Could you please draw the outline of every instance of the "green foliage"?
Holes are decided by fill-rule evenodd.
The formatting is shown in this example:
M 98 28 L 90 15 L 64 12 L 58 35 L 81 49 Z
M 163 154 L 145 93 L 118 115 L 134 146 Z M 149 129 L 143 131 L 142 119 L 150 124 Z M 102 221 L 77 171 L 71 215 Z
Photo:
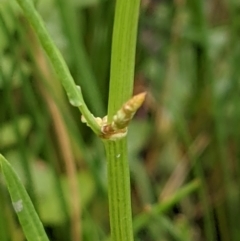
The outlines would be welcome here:
M 0 154 L 0 160 L 1 168 L 5 178 L 9 192 L 11 196 L 12 204 L 16 213 L 17 213 L 19 220 L 26 236 L 27 240 L 31 241 L 36 240 L 43 241 L 47 241 L 49 240 L 45 232 L 42 224 L 25 189 L 21 183 L 21 182 L 12 168 L 4 157 Z
M 90 111 L 97 116 L 106 115 L 109 87 L 109 79 L 114 79 L 120 83 L 110 86 L 111 97 L 109 113 L 112 117 L 122 104 L 134 94 L 147 90 L 148 95 L 145 103 L 129 126 L 127 141 L 128 161 L 122 167 L 111 165 L 112 169 L 130 166 L 132 209 L 134 233 L 134 240 L 148 241 L 153 240 L 183 241 L 239 240 L 239 201 L 240 169 L 238 147 L 240 143 L 239 130 L 240 111 L 239 106 L 239 70 L 238 65 L 240 56 L 238 36 L 239 32 L 239 1 L 183 1 L 143 1 L 140 10 L 140 19 L 137 40 L 135 68 L 126 61 L 112 63 L 111 55 L 120 51 L 122 41 L 126 40 L 123 34 L 113 35 L 113 25 L 115 1 L 105 0 L 81 1 L 52 1 L 32 1 L 54 43 L 63 57 L 76 84 L 82 87 L 82 94 Z M 41 45 L 16 1 L 1 0 L 0 5 L 0 103 L 0 151 L 7 159 L 20 178 L 30 196 L 51 241 L 74 240 L 76 228 L 80 228 L 82 240 L 109 240 L 110 234 L 107 187 L 107 165 L 103 145 L 81 121 L 79 111 L 71 106 L 48 57 L 43 51 Z M 18 222 L 1 172 L 0 177 L 0 240 L 25 241 L 24 233 Z M 74 196 L 70 182 L 72 176 L 69 172 L 69 160 L 74 163 L 77 194 Z M 71 202 L 78 199 L 80 223 L 74 219 L 74 211 L 77 207 Z M 112 46 L 112 36 L 118 36 L 119 46 Z M 124 50 L 123 58 L 135 54 Z M 122 32 L 126 31 L 121 20 L 119 24 Z M 79 94 L 74 84 L 74 93 Z M 133 90 L 131 84 L 135 75 Z M 122 71 L 122 64 L 127 71 Z M 116 155 L 108 150 L 109 155 Z M 123 84 L 127 89 L 119 87 Z

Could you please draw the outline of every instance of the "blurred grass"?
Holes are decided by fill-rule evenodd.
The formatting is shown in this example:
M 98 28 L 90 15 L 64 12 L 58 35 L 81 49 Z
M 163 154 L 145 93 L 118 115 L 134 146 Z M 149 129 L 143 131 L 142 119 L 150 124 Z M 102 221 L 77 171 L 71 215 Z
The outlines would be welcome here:
M 164 214 L 155 214 L 135 233 L 136 240 L 157 241 L 161 236 L 163 240 L 209 240 L 234 241 L 240 239 L 238 228 L 240 214 L 238 206 L 240 201 L 239 126 L 240 115 L 239 100 L 239 70 L 238 65 L 240 57 L 239 34 L 240 20 L 238 15 L 240 7 L 238 1 L 225 1 L 221 0 L 201 1 L 196 0 L 154 1 L 142 1 L 136 62 L 134 94 L 144 90 L 148 90 L 148 97 L 143 107 L 138 113 L 129 130 L 129 159 L 131 175 L 133 214 L 135 219 L 148 214 L 152 207 L 163 205 L 197 178 L 201 184 L 197 191 L 189 193 L 165 210 Z M 14 1 L 1 0 L 0 8 L 0 152 L 6 156 L 20 176 L 33 200 L 51 240 L 71 240 L 70 204 L 71 192 L 67 187 L 69 176 L 63 154 L 70 151 L 77 170 L 81 216 L 82 240 L 108 240 L 109 231 L 105 156 L 102 145 L 80 121 L 79 112 L 69 105 L 48 61 L 31 29 Z M 84 96 L 93 114 L 102 116 L 106 113 L 114 3 L 108 0 L 76 1 L 43 1 L 36 1 L 36 5 L 51 35 L 63 54 L 75 79 L 82 87 Z M 0 175 L 0 240 L 24 240 L 23 236 L 12 210 L 5 186 Z M 60 136 L 59 122 L 63 124 L 66 134 Z M 68 146 L 59 144 L 68 139 Z M 51 109 L 53 103 L 58 114 Z

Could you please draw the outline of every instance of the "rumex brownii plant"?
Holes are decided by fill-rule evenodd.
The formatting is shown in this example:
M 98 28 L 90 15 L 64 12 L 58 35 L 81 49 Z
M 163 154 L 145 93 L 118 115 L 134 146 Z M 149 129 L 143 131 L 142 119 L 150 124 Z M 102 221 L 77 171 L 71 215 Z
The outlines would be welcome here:
M 238 1 L 142 1 L 136 72 L 136 90 L 149 88 L 148 100 L 138 119 L 129 124 L 138 99 L 144 98 L 144 94 L 131 98 L 135 44 L 132 37 L 135 30 L 131 22 L 136 19 L 135 10 L 128 10 L 118 1 L 99 0 L 67 1 L 61 0 L 33 1 L 42 13 L 45 22 L 65 56 L 74 79 L 69 87 L 64 80 L 73 108 L 67 102 L 59 80 L 69 78 L 63 60 L 59 61 L 59 54 L 54 54 L 53 46 L 42 30 L 37 35 L 14 1 L 3 1 L 0 5 L 0 56 L 1 60 L 0 83 L 1 108 L 0 121 L 0 148 L 25 183 L 25 187 L 52 240 L 95 240 L 109 240 L 108 217 L 106 198 L 105 170 L 109 170 L 109 201 L 112 239 L 124 239 L 132 240 L 130 195 L 128 163 L 131 171 L 133 206 L 133 229 L 136 240 L 180 240 L 184 241 L 199 240 L 239 240 L 238 221 L 239 186 L 240 180 L 238 119 L 240 120 L 238 63 L 240 58 Z M 44 238 L 43 229 L 30 206 L 23 193 L 18 178 L 1 155 L 0 196 L 0 241 Z M 15 208 L 26 234 L 24 238 L 17 221 L 9 208 L 8 197 L 2 185 L 2 176 L 6 177 Z M 54 181 L 42 178 L 40 163 L 50 171 L 54 177 Z M 92 128 L 96 136 L 86 134 L 92 131 L 81 127 L 78 109 L 82 110 L 82 121 Z M 113 43 L 111 39 L 114 5 L 116 9 Z M 104 163 L 101 141 L 105 144 L 108 161 Z M 57 61 L 57 78 L 52 72 L 51 63 Z M 110 84 L 108 89 L 110 54 L 112 52 Z M 48 62 L 42 46 L 52 53 Z M 199 190 L 193 197 L 179 202 L 195 190 Z M 109 90 L 108 114 L 104 107 Z M 92 194 L 85 203 L 85 190 Z M 81 182 L 85 174 L 92 178 Z M 129 148 L 126 153 L 126 136 L 129 142 Z M 79 90 L 82 90 L 87 109 Z M 22 126 L 27 120 L 27 128 Z M 43 26 L 38 17 L 37 23 Z M 53 217 L 53 222 L 49 225 L 49 221 Z M 30 229 L 35 232 L 29 235 Z M 43 38 L 45 42 L 37 40 Z M 39 187 L 45 191 L 40 192 Z
M 111 233 L 111 241 L 133 240 L 132 217 L 131 211 L 130 184 L 127 150 L 127 143 L 126 138 L 128 125 L 136 111 L 141 105 L 145 98 L 145 93 L 140 94 L 131 98 L 133 86 L 136 39 L 140 0 L 117 0 L 116 5 L 112 45 L 110 84 L 108 112 L 105 118 L 94 117 L 86 105 L 82 96 L 81 87 L 76 85 L 62 56 L 49 35 L 40 16 L 35 9 L 32 1 L 28 0 L 17 0 L 23 11 L 25 16 L 31 24 L 45 51 L 58 77 L 66 91 L 70 104 L 77 107 L 83 115 L 82 119 L 93 131 L 97 135 L 103 140 L 106 151 L 108 171 L 108 184 L 109 206 Z M 4 157 L 0 156 L 2 169 L 12 200 L 15 209 L 26 236 L 29 241 L 37 240 L 42 241 L 48 240 L 42 225 L 26 192 L 13 170 Z

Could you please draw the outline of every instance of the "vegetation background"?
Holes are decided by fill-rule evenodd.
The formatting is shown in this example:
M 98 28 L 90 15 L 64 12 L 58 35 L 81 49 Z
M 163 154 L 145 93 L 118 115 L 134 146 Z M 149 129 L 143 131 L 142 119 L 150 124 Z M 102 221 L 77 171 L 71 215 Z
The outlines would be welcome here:
M 240 1 L 234 0 L 142 0 L 138 36 L 136 61 L 134 94 L 144 91 L 148 92 L 147 99 L 129 127 L 129 162 L 131 174 L 132 200 L 135 240 L 150 241 L 202 241 L 208 240 L 235 241 L 240 240 L 239 226 L 240 222 L 240 164 L 239 160 L 240 132 L 240 85 L 239 78 L 240 48 L 239 36 L 240 24 Z M 68 103 L 66 96 L 34 34 L 15 1 L 0 0 L 0 151 L 11 163 L 25 184 L 51 241 L 75 241 L 71 229 L 76 224 L 81 230 L 83 241 L 109 240 L 109 225 L 105 155 L 102 143 L 81 121 L 80 113 Z M 77 84 L 81 85 L 84 97 L 93 114 L 101 117 L 105 115 L 107 106 L 112 32 L 115 2 L 110 0 L 39 0 L 34 2 L 45 22 L 49 32 L 66 60 Z M 25 239 L 11 204 L 10 199 L 1 174 L 0 179 L 0 241 L 24 241 Z M 76 171 L 78 179 L 77 184 L 71 181 Z

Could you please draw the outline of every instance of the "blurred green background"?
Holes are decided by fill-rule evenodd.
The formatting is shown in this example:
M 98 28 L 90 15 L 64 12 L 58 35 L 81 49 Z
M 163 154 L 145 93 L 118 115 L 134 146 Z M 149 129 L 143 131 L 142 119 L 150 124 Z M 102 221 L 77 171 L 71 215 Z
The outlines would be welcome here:
M 240 0 L 142 0 L 139 25 L 136 60 L 134 94 L 144 91 L 148 93 L 146 100 L 129 127 L 129 161 L 130 165 L 135 241 L 211 241 L 215 240 L 228 241 L 240 241 L 240 207 L 240 135 L 240 40 Z M 0 0 L 0 151 L 11 163 L 19 175 L 34 203 L 50 239 L 54 241 L 75 241 L 72 232 L 74 224 L 80 225 L 82 241 L 109 241 L 109 225 L 106 168 L 106 163 L 103 145 L 81 121 L 81 117 L 77 109 L 69 104 L 65 94 L 34 34 L 15 1 Z M 107 106 L 112 32 L 115 2 L 110 0 L 39 0 L 34 2 L 46 25 L 48 30 L 67 62 L 76 83 L 82 87 L 83 94 L 90 109 L 95 116 L 105 116 Z M 24 241 L 25 239 L 11 204 L 2 176 L 0 174 L 0 241 Z M 73 187 L 74 173 L 77 173 L 77 194 Z M 79 208 L 80 221 L 72 215 Z

